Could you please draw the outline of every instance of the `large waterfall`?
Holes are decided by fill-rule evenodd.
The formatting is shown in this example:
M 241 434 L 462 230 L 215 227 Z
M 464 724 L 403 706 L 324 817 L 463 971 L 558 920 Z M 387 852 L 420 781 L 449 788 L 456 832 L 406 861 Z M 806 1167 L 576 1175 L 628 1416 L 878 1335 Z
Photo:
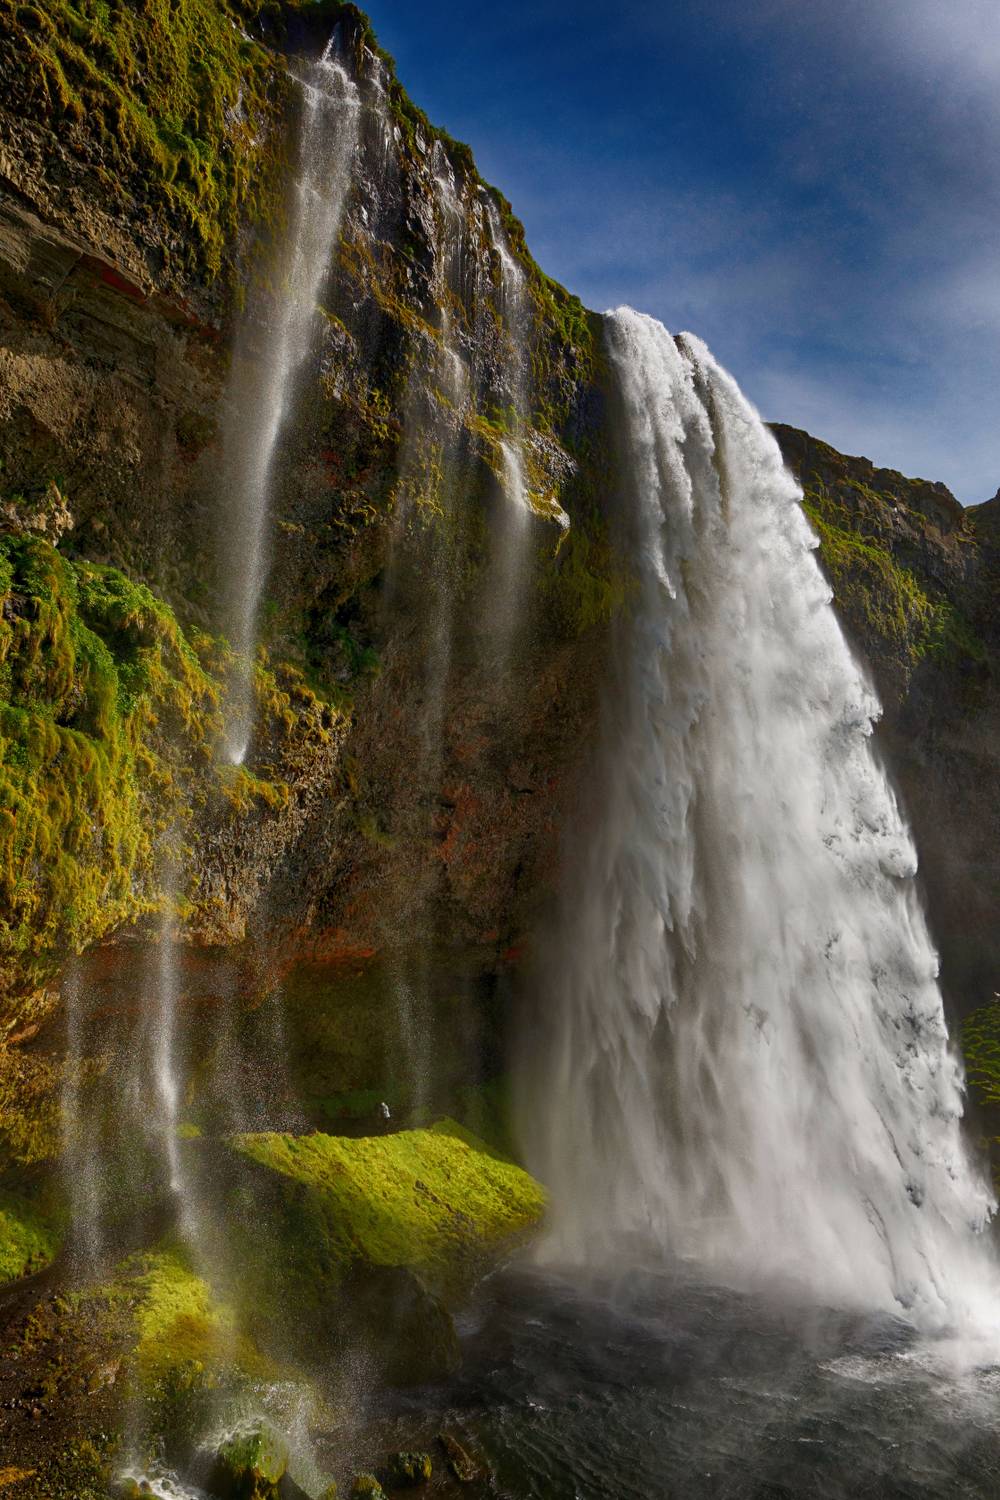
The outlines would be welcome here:
M 224 466 L 229 494 L 221 537 L 227 633 L 239 657 L 238 678 L 231 708 L 226 750 L 231 761 L 242 763 L 253 727 L 253 667 L 260 598 L 266 581 L 269 513 L 278 443 L 294 401 L 296 378 L 314 343 L 317 297 L 330 265 L 346 197 L 357 136 L 360 101 L 356 85 L 337 60 L 333 38 L 319 60 L 307 66 L 301 78 L 302 108 L 298 169 L 293 182 L 287 230 L 274 273 L 276 280 L 268 317 L 263 318 L 266 341 L 262 351 L 256 348 L 257 319 L 250 319 L 235 353 L 226 420 Z
M 607 317 L 607 342 L 622 404 L 625 544 L 633 567 L 632 599 L 606 696 L 597 788 L 569 844 L 562 916 L 536 1001 L 545 1042 L 533 1037 L 530 1154 L 554 1196 L 546 1254 L 553 1261 L 609 1266 L 666 1254 L 743 1285 L 776 1281 L 842 1304 L 906 1309 L 925 1328 L 982 1320 L 994 1273 L 980 1231 L 993 1209 L 990 1194 L 967 1159 L 960 1131 L 963 1080 L 948 1043 L 934 952 L 915 885 L 916 852 L 871 738 L 878 705 L 837 624 L 796 487 L 758 416 L 697 338 L 672 336 L 656 321 L 623 308 Z

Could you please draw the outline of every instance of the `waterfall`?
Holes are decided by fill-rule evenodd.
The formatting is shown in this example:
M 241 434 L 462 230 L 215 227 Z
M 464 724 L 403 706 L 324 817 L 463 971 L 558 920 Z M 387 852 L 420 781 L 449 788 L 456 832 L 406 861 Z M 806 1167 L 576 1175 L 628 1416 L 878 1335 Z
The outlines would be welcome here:
M 144 1116 L 151 1150 L 162 1166 L 180 1234 L 192 1253 L 197 1253 L 201 1236 L 193 1185 L 183 1167 L 179 1131 L 183 1071 L 177 1055 L 177 1030 L 180 989 L 177 967 L 176 900 L 176 875 L 172 868 L 165 884 L 165 911 L 160 927 L 159 940 L 147 966 L 147 1023 L 151 1089 Z M 133 1084 L 141 1084 L 141 1079 L 133 1078 Z
M 510 249 L 496 204 L 488 196 L 485 200 L 491 242 L 499 264 L 500 282 L 500 303 L 507 339 L 505 371 L 513 421 L 509 432 L 500 442 L 502 486 L 507 505 L 499 526 L 495 564 L 495 621 L 494 642 L 501 665 L 507 665 L 523 612 L 531 518 L 531 506 L 525 460 L 526 429 L 530 426 L 528 348 L 531 313 L 525 272 Z
M 230 500 L 225 509 L 221 549 L 224 565 L 227 633 L 239 660 L 231 709 L 225 754 L 235 764 L 243 763 L 253 729 L 253 668 L 260 598 L 266 581 L 269 515 L 278 443 L 293 404 L 297 378 L 314 342 L 317 300 L 337 240 L 358 133 L 359 97 L 355 84 L 335 58 L 333 38 L 320 59 L 306 67 L 297 81 L 303 93 L 298 170 L 293 186 L 286 236 L 278 260 L 278 282 L 264 331 L 265 347 L 257 349 L 260 317 L 248 319 L 235 353 L 225 421 L 223 467 Z
M 93 1127 L 84 1104 L 87 1050 L 85 1031 L 85 991 L 77 961 L 70 961 L 63 983 L 61 996 L 66 1020 L 65 1063 L 61 1094 L 62 1152 L 63 1171 L 69 1214 L 69 1244 L 72 1261 L 80 1271 L 90 1271 L 98 1262 L 103 1246 L 101 1169 L 103 1165 Z
M 878 705 L 837 624 L 798 491 L 760 418 L 695 337 L 672 338 L 656 321 L 624 308 L 607 316 L 607 348 L 619 388 L 624 452 L 623 539 L 631 561 L 634 589 L 609 676 L 594 793 L 569 842 L 561 921 L 543 967 L 525 1094 L 532 1165 L 550 1185 L 554 1207 L 544 1253 L 551 1261 L 606 1266 L 663 1257 L 686 1259 L 709 1275 L 753 1286 L 774 1281 L 841 1304 L 904 1310 L 923 1328 L 998 1326 L 996 1277 L 983 1228 L 995 1204 L 967 1157 L 961 1134 L 962 1077 L 947 1038 L 935 956 L 915 885 L 915 847 L 871 740 Z

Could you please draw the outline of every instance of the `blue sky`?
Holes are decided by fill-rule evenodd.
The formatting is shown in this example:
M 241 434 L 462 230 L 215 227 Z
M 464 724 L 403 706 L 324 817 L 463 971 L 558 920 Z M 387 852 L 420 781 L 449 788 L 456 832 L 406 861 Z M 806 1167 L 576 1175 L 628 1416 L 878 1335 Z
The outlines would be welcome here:
M 483 8 L 436 0 L 370 0 L 368 10 L 381 42 L 397 58 L 401 80 L 434 121 L 473 146 L 482 174 L 509 195 L 542 267 L 599 310 L 626 302 L 704 337 L 768 419 L 790 421 L 853 453 L 946 483 L 967 503 L 991 497 L 1000 478 L 1000 0 L 621 0 L 613 6 L 588 0 L 517 0 Z

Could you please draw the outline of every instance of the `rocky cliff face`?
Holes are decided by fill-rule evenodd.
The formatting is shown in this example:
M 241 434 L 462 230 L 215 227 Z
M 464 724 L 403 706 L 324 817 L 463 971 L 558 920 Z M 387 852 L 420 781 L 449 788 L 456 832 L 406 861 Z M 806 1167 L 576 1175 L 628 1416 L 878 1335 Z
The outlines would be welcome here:
M 23 1162 L 55 1149 L 30 1100 L 51 1097 L 61 1064 L 54 982 L 69 950 L 110 942 L 125 956 L 168 904 L 164 871 L 179 868 L 184 930 L 192 945 L 236 950 L 247 994 L 284 973 L 290 996 L 314 994 L 315 972 L 288 978 L 294 962 L 365 965 L 377 952 L 391 990 L 433 988 L 411 950 L 441 952 L 443 969 L 491 992 L 517 957 L 553 893 L 559 827 L 570 815 L 594 717 L 607 625 L 629 593 L 628 568 L 613 546 L 614 455 L 599 321 L 535 266 L 507 202 L 480 179 L 467 149 L 434 128 L 405 95 L 361 14 L 349 5 L 149 0 L 115 9 L 4 1 L 0 121 L 0 621 L 2 978 L 10 1156 Z M 789 463 L 800 474 L 839 610 L 887 705 L 882 741 L 916 825 L 930 907 L 952 999 L 963 1007 L 985 996 L 997 974 L 996 566 L 996 501 L 964 513 L 944 488 L 872 468 L 788 428 L 775 429 Z M 234 668 L 225 640 L 227 433 L 234 398 L 230 357 L 237 329 L 251 363 L 265 351 L 280 285 L 299 98 L 294 58 L 318 53 L 332 31 L 361 98 L 359 142 L 338 246 L 320 291 L 321 331 L 276 463 L 254 744 L 241 768 L 217 754 Z M 322 1088 L 339 1095 L 382 1084 L 359 1070 Z M 523 524 L 512 525 L 513 490 L 523 500 Z
M 615 421 L 599 320 L 536 267 L 508 203 L 479 178 L 470 155 L 411 104 L 354 6 L 293 0 L 0 0 L 0 1282 L 43 1267 L 59 1252 L 69 1195 L 96 1191 L 113 1249 L 139 1252 L 72 1304 L 19 1291 L 0 1385 L 30 1495 L 97 1495 L 124 1396 L 113 1388 L 119 1363 L 145 1394 L 157 1439 L 229 1375 L 211 1364 L 232 1347 L 232 1316 L 163 1231 L 165 1194 L 146 1163 L 79 1185 L 96 1149 L 127 1165 L 149 1145 L 147 1077 L 122 1107 L 122 1063 L 150 1031 L 149 994 L 168 924 L 178 931 L 176 1060 L 184 1094 L 167 1125 L 199 1194 L 238 1227 L 256 1303 L 237 1311 L 254 1338 L 238 1355 L 255 1380 L 286 1368 L 269 1298 L 292 1266 L 306 1348 L 358 1258 L 384 1274 L 351 1286 L 361 1322 L 413 1326 L 410 1354 L 448 1364 L 454 1333 L 438 1300 L 457 1248 L 468 1262 L 541 1211 L 538 1187 L 505 1162 L 504 1041 L 513 981 L 556 892 L 559 839 L 582 795 L 609 635 L 633 583 L 616 541 Z M 945 489 L 846 458 L 803 433 L 774 429 L 802 485 L 838 610 L 886 705 L 880 740 L 913 818 L 950 1001 L 963 1014 L 988 998 L 1000 969 L 997 777 L 1000 498 L 964 512 Z M 275 460 L 252 743 L 239 766 L 222 752 L 238 663 L 226 638 L 233 558 L 231 458 L 243 375 L 264 366 L 282 291 L 302 91 L 295 75 L 332 35 L 359 102 L 358 139 L 339 237 L 319 290 L 317 332 Z M 989 1009 L 969 1022 L 973 1078 L 996 1107 L 1000 1026 Z M 463 1123 L 350 1142 L 385 1126 L 451 1113 Z M 415 1234 L 440 1287 L 400 1268 Z M 41 1416 L 50 1412 L 87 1440 L 59 1449 Z M 83 1154 L 72 1133 L 73 1114 L 87 1120 Z
M 942 484 L 910 479 L 860 458 L 846 457 L 801 431 L 778 425 L 774 430 L 789 465 L 804 486 L 805 506 L 819 536 L 820 552 L 844 626 L 857 651 L 869 665 L 885 709 L 878 738 L 914 825 L 932 928 L 942 956 L 942 976 L 948 1000 L 957 1016 L 991 999 L 1000 971 L 1000 812 L 996 798 L 1000 725 L 1000 612 L 997 605 L 1000 560 L 997 499 L 965 510 Z
M 434 128 L 406 97 L 358 11 L 339 4 L 133 6 L 115 14 L 48 1 L 11 7 L 0 52 L 4 102 L 0 108 L 0 479 L 4 769 L 1 945 L 8 1157 L 33 1162 L 56 1151 L 61 1046 L 56 982 L 70 952 L 110 941 L 123 957 L 176 906 L 190 944 L 233 950 L 248 1000 L 273 984 L 296 961 L 344 964 L 385 956 L 387 991 L 429 991 L 427 965 L 408 950 L 444 951 L 443 968 L 476 987 L 515 960 L 555 881 L 557 836 L 591 724 L 605 629 L 628 585 L 609 537 L 601 362 L 594 318 L 534 265 L 508 203 L 480 180 L 468 151 Z M 253 745 L 239 768 L 219 754 L 235 662 L 226 641 L 228 441 L 239 396 L 230 363 L 236 337 L 250 368 L 265 355 L 281 287 L 301 93 L 292 76 L 297 55 L 317 55 L 331 34 L 361 99 L 359 136 L 339 243 L 320 290 L 320 332 L 277 455 Z M 389 1088 L 360 1069 L 339 1085 Z

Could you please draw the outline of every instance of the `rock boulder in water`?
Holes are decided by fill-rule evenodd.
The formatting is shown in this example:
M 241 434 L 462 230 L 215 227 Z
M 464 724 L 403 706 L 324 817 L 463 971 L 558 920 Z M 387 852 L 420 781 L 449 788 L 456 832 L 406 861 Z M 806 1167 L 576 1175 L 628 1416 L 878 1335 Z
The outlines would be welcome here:
M 282 1482 L 286 1476 L 289 1454 L 287 1442 L 268 1424 L 261 1422 L 238 1430 L 222 1443 L 216 1455 L 210 1482 L 212 1491 L 222 1500 L 283 1500 Z
M 441 1432 L 438 1439 L 445 1456 L 448 1468 L 455 1479 L 460 1483 L 473 1483 L 482 1477 L 479 1466 L 459 1441 L 449 1432 Z
M 428 1483 L 432 1477 L 433 1469 L 431 1457 L 425 1453 L 399 1452 L 391 1455 L 388 1466 L 388 1479 L 391 1488 L 414 1488 Z
M 377 1478 L 373 1474 L 363 1473 L 356 1476 L 353 1481 L 350 1492 L 350 1500 L 386 1500 L 385 1493 Z

